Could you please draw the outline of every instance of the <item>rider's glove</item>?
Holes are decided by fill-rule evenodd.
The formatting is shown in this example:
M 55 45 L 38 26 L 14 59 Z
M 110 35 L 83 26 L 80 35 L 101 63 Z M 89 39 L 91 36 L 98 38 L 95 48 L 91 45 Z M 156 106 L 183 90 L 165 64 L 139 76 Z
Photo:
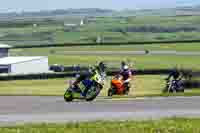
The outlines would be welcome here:
M 123 82 L 125 83 L 129 83 L 131 79 L 128 79 Z

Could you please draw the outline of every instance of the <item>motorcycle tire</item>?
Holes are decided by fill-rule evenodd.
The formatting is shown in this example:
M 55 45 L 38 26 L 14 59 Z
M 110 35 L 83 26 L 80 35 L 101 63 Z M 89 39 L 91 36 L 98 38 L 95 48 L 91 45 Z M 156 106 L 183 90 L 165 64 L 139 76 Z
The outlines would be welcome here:
M 178 89 L 177 92 L 182 93 L 184 93 L 184 89 L 182 88 L 180 89 Z
M 167 93 L 168 92 L 168 88 L 164 88 L 162 91 L 163 93 Z
M 178 91 L 174 88 L 176 87 L 172 87 L 169 89 L 169 93 L 176 93 Z
M 113 89 L 111 88 L 109 89 L 108 90 L 108 97 L 112 97 L 114 93 L 113 94 Z
M 93 86 L 87 91 L 85 99 L 87 101 L 93 101 L 99 94 L 101 90 L 101 88 L 98 84 L 97 86 L 95 85 Z
M 73 99 L 72 91 L 68 90 L 67 90 L 64 95 L 64 99 L 66 102 L 70 102 L 74 100 Z
M 129 93 L 129 91 L 127 89 L 124 93 L 124 95 L 128 95 Z
M 126 87 L 128 88 L 125 88 L 124 95 L 128 95 L 130 91 L 130 88 Z

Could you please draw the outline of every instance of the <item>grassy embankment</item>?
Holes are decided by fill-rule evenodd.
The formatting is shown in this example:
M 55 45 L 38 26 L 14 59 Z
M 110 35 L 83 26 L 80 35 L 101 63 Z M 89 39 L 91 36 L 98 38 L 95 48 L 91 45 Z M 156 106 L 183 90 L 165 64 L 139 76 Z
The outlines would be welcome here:
M 1 81 L 0 84 L 1 85 L 0 90 L 0 95 L 42 95 L 46 96 L 51 95 L 55 95 L 62 96 L 64 93 L 65 89 L 68 85 L 64 83 L 70 79 L 51 79 L 49 80 L 32 80 L 12 81 Z M 166 96 L 168 95 L 163 95 L 161 91 L 165 84 L 164 80 L 165 76 L 159 76 L 148 75 L 144 76 L 136 76 L 132 82 L 132 86 L 129 97 L 150 96 Z M 193 89 L 195 90 L 186 90 L 185 94 L 178 94 L 180 95 L 184 95 L 188 96 L 193 95 L 200 95 L 200 91 L 197 89 Z M 101 93 L 100 96 L 107 96 L 107 89 L 109 88 L 110 82 L 111 77 L 109 77 L 104 88 Z
M 15 132 L 26 133 L 30 132 L 33 133 L 41 133 L 52 132 L 61 133 L 65 132 L 74 133 L 108 133 L 106 132 L 113 133 L 164 133 L 196 133 L 200 132 L 200 128 L 199 125 L 200 119 L 192 119 L 176 118 L 172 118 L 170 119 L 166 119 L 151 121 L 134 121 L 114 122 L 100 122 L 102 121 L 96 122 L 87 122 L 79 123 L 59 124 L 29 124 L 21 126 L 9 127 L 4 127 L 0 128 L 0 132 L 7 133 L 17 133 Z
M 199 69 L 200 63 L 198 62 L 199 60 L 199 56 L 186 56 L 164 55 L 129 55 L 131 56 L 125 55 L 123 56 L 119 55 L 115 55 L 111 56 L 105 55 L 104 56 L 100 55 L 64 55 L 69 51 L 122 51 L 127 51 L 142 50 L 146 49 L 151 50 L 164 50 L 175 51 L 173 50 L 182 51 L 196 51 L 196 52 L 200 50 L 200 44 L 199 46 L 197 42 L 192 44 L 174 44 L 166 45 L 168 44 L 152 45 L 147 45 L 125 46 L 99 46 L 77 47 L 58 47 L 44 48 L 22 49 L 15 49 L 11 50 L 11 55 L 24 56 L 48 56 L 49 58 L 49 64 L 60 64 L 65 65 L 84 64 L 82 65 L 94 64 L 98 61 L 103 60 L 109 62 L 114 62 L 114 63 L 118 62 L 118 63 L 123 60 L 128 60 L 135 63 L 135 67 L 138 69 L 150 69 L 167 68 L 171 68 L 177 65 L 180 67 L 190 69 Z

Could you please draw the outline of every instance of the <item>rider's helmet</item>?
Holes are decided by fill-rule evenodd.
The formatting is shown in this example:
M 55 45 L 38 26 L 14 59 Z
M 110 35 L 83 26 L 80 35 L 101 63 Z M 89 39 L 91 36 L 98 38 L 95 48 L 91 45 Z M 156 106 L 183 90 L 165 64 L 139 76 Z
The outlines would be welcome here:
M 88 71 L 89 69 L 89 73 L 94 73 L 96 69 L 95 67 L 91 66 L 90 65 Z
M 124 65 L 126 66 L 123 66 L 123 70 L 125 71 L 129 69 L 128 65 Z
M 122 67 L 126 65 L 126 62 L 124 61 L 122 61 L 121 64 Z
M 97 73 L 97 72 L 102 73 L 104 73 L 106 68 L 105 64 L 103 62 L 99 62 L 101 63 L 97 63 L 99 64 L 94 66 L 89 66 L 89 73 L 91 73 L 93 75 Z
M 105 72 L 106 67 L 105 63 L 101 61 L 96 68 L 100 71 L 103 72 Z

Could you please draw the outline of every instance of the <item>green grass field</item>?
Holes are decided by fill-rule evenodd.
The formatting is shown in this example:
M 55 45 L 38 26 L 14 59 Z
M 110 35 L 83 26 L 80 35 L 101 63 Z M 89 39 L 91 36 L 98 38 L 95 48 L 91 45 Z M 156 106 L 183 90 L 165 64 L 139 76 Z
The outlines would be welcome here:
M 153 50 L 170 50 L 175 51 L 173 50 L 182 51 L 196 51 L 200 50 L 200 45 L 197 43 L 193 43 L 191 44 L 174 44 L 166 45 L 168 44 L 152 45 L 145 45 L 127 46 L 129 45 L 123 46 L 97 46 L 75 47 L 57 47 L 43 48 L 21 49 L 15 49 L 11 50 L 11 54 L 9 55 L 16 56 L 48 56 L 49 58 L 49 64 L 75 65 L 78 64 L 85 65 L 94 64 L 99 61 L 104 61 L 109 62 L 115 64 L 117 61 L 119 65 L 119 63 L 124 60 L 128 60 L 132 62 L 134 62 L 135 66 L 134 67 L 138 69 L 151 69 L 168 68 L 172 68 L 178 65 L 178 66 L 182 68 L 193 69 L 199 69 L 200 64 L 199 60 L 199 56 L 186 56 L 164 55 L 133 55 L 127 56 L 115 55 L 111 56 L 105 55 L 106 56 L 78 55 L 64 55 L 69 51 L 122 51 L 146 50 L 144 49 Z M 118 67 L 120 66 L 116 66 L 114 67 Z
M 45 24 L 39 24 L 38 27 L 33 27 L 30 22 L 30 26 L 20 27 L 1 27 L 0 32 L 0 39 L 1 43 L 6 43 L 12 45 L 34 45 L 52 43 L 61 43 L 72 42 L 76 43 L 85 42 L 95 42 L 97 36 L 102 36 L 105 43 L 106 42 L 120 42 L 137 41 L 141 42 L 148 41 L 162 41 L 185 40 L 200 40 L 200 35 L 199 24 L 200 20 L 198 16 L 179 17 L 155 16 L 139 16 L 135 17 L 131 17 L 117 18 L 112 17 L 94 18 L 95 22 L 90 22 L 83 26 L 74 29 L 69 27 L 64 27 L 63 24 L 69 22 L 75 18 L 63 18 L 63 20 L 59 20 L 59 23 L 49 22 L 50 23 L 45 22 Z M 135 30 L 131 31 L 126 30 L 131 28 L 139 28 L 139 31 Z M 80 18 L 76 18 L 78 19 L 73 23 L 77 24 L 80 23 Z M 44 37 L 47 32 L 49 33 L 49 37 Z M 178 28 L 182 29 L 175 31 L 173 30 Z M 168 32 L 168 29 L 172 30 L 173 32 Z M 40 36 L 35 35 L 35 33 L 39 34 Z M 28 41 L 22 41 L 20 40 L 30 40 Z M 32 40 L 40 40 L 38 41 L 30 41 Z M 185 31 L 185 28 L 190 29 Z M 71 30 L 65 30 L 69 28 Z M 14 41 L 8 41 L 12 39 Z M 15 23 L 13 21 L 13 26 Z
M 129 60 L 129 61 L 134 63 L 135 65 L 134 67 L 137 69 L 155 69 L 168 68 L 172 68 L 176 66 L 178 66 L 181 68 L 185 68 L 190 69 L 199 70 L 200 63 L 199 60 L 199 56 L 172 56 L 174 55 L 168 56 L 163 56 L 147 55 L 141 56 L 137 55 L 133 56 L 68 56 L 50 55 L 49 58 L 49 63 L 52 64 L 59 64 L 68 65 L 81 64 L 85 65 L 94 64 L 99 61 L 103 61 L 112 63 L 112 62 L 116 63 L 117 62 L 118 63 L 124 60 Z M 119 66 L 114 66 L 117 67 Z
M 36 80 L 14 81 L 0 82 L 1 87 L 0 90 L 0 95 L 7 95 L 5 94 L 18 95 L 63 95 L 65 90 L 68 86 L 65 82 L 69 80 L 69 79 L 52 79 L 48 80 Z M 132 81 L 133 86 L 130 95 L 136 95 L 155 94 L 160 94 L 161 92 L 162 86 L 163 88 L 162 77 L 160 76 L 137 76 L 133 82 Z M 109 89 L 109 84 L 111 77 L 108 77 L 108 79 L 104 88 L 101 94 L 101 96 L 106 96 L 107 92 L 108 87 Z
M 80 27 L 74 31 L 67 32 L 63 30 L 63 25 L 54 24 L 40 25 L 34 29 L 30 26 L 21 28 L 20 27 L 8 28 L 0 28 L 0 34 L 4 34 L 8 35 L 3 39 L 13 39 L 13 35 L 17 39 L 15 34 L 23 35 L 19 38 L 23 40 L 24 35 L 28 35 L 30 40 L 33 32 L 42 34 L 46 32 L 52 33 L 52 38 L 54 42 L 82 42 L 86 41 L 89 42 L 97 36 L 99 35 L 103 35 L 103 37 L 111 38 L 111 41 L 116 41 L 115 39 L 117 38 L 123 41 L 133 41 L 164 40 L 168 40 L 198 39 L 200 35 L 198 31 L 187 32 L 183 31 L 170 33 L 134 32 L 128 32 L 126 34 L 119 32 L 112 32 L 107 30 L 114 28 L 139 27 L 147 26 L 151 27 L 170 28 L 191 27 L 198 29 L 200 20 L 197 16 L 187 17 L 158 17 L 151 16 L 147 17 L 135 17 L 121 18 L 120 21 L 115 18 L 95 18 L 97 21 L 89 23 L 82 27 Z M 121 56 L 122 55 L 104 56 L 92 56 L 86 55 L 82 56 L 78 55 L 75 56 L 71 55 L 66 55 L 63 53 L 70 51 L 119 51 L 150 50 L 195 51 L 200 51 L 200 47 L 199 43 L 185 43 L 181 44 L 163 44 L 141 45 L 135 45 L 127 46 L 129 45 L 111 46 L 97 46 L 75 47 L 56 47 L 44 48 L 22 49 L 12 49 L 10 55 L 23 56 L 49 56 L 49 65 L 55 64 L 70 65 L 74 65 L 78 64 L 83 65 L 93 65 L 100 61 L 110 62 L 113 66 L 118 67 L 114 64 L 128 59 L 130 62 L 134 62 L 134 67 L 137 69 L 151 69 L 172 68 L 176 66 L 188 69 L 199 70 L 200 68 L 199 56 L 182 56 L 168 55 L 170 56 L 143 55 Z M 65 86 L 62 79 L 51 80 L 37 81 L 33 80 L 29 81 L 18 81 L 0 82 L 1 86 L 1 94 L 33 94 L 50 95 L 54 94 L 59 95 L 63 94 Z M 162 88 L 163 82 L 160 78 L 160 76 L 153 76 L 153 78 L 148 76 L 138 76 L 134 84 L 136 85 L 135 90 L 133 95 L 152 94 L 160 94 L 160 88 Z M 38 34 L 33 34 L 33 38 L 37 38 Z M 31 43 L 23 42 L 19 42 L 22 43 L 27 43 L 27 45 L 31 45 Z M 105 95 L 105 91 L 103 91 L 101 95 Z M 49 88 L 46 84 L 50 84 Z M 22 45 L 18 42 L 17 45 Z
M 0 95 L 42 95 L 46 96 L 51 95 L 56 95 L 61 96 L 63 95 L 65 90 L 68 86 L 67 81 L 68 83 L 69 79 L 51 79 L 49 80 L 33 80 L 5 81 L 1 81 L 0 84 L 1 85 L 0 90 Z M 131 84 L 133 84 L 132 85 L 129 96 L 133 97 L 138 96 L 158 96 L 162 95 L 162 89 L 164 88 L 165 84 L 164 78 L 166 78 L 166 76 L 161 76 L 147 75 L 145 76 L 135 76 Z M 107 91 L 110 86 L 110 83 L 111 77 L 108 77 L 104 88 L 101 92 L 100 96 L 107 96 Z M 194 90 L 187 90 L 185 94 L 186 95 L 200 95 L 200 91 L 198 89 Z M 182 95 L 184 94 L 179 94 Z
M 0 132 L 5 133 L 48 133 L 65 133 L 63 132 L 70 133 L 121 133 L 199 133 L 200 131 L 199 122 L 200 124 L 200 119 L 192 119 L 176 118 L 172 118 L 170 119 L 166 119 L 150 121 L 133 121 L 113 122 L 100 122 L 102 121 L 94 122 L 73 123 L 65 124 L 28 124 L 19 126 L 11 127 L 4 127 L 0 128 Z
M 176 44 L 178 43 L 170 44 L 166 44 L 162 43 L 164 44 L 156 44 L 150 45 L 152 44 L 146 45 L 148 44 L 144 45 L 140 44 L 128 45 L 123 44 L 116 46 L 105 46 L 107 45 L 99 46 L 83 46 L 65 47 L 53 47 L 39 48 L 21 49 L 12 49 L 11 51 L 14 53 L 21 52 L 29 54 L 37 54 L 37 53 L 41 54 L 43 53 L 48 54 L 53 51 L 55 52 L 72 51 L 109 51 L 130 51 L 147 50 L 159 50 L 180 51 L 200 51 L 200 43 L 186 43 Z

